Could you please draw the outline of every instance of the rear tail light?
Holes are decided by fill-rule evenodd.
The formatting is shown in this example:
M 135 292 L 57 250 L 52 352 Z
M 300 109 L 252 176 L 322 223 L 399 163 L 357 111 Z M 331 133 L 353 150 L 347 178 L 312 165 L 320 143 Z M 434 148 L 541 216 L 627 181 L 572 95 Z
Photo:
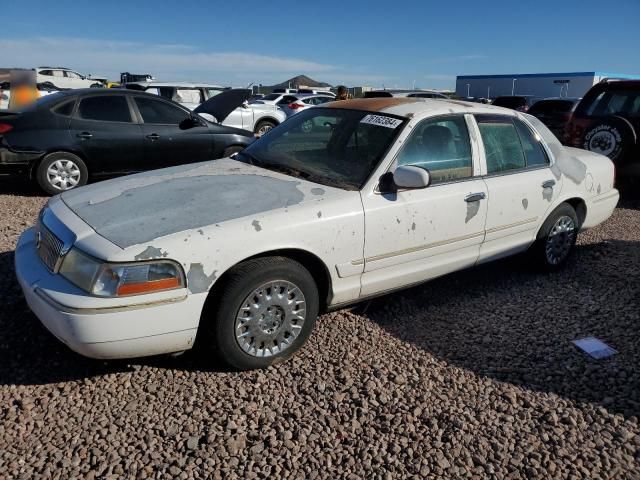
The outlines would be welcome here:
M 294 110 L 300 109 L 298 108 L 302 108 L 305 106 L 302 104 L 297 103 L 293 102 L 295 103 L 291 103 L 287 106 L 291 109 Z
M 519 107 L 515 110 L 522 112 L 527 112 L 529 108 L 527 105 L 524 105 Z
M 8 132 L 12 130 L 13 128 L 12 124 L 0 123 L 0 134 L 3 134 Z

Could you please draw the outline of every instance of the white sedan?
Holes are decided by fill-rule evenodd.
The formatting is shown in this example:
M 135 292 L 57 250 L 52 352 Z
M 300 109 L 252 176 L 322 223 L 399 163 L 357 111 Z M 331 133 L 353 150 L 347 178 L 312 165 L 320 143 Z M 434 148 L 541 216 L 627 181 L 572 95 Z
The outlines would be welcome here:
M 153 171 L 78 188 L 50 199 L 35 227 L 23 232 L 15 252 L 16 273 L 30 307 L 53 334 L 82 355 L 99 358 L 133 357 L 188 350 L 196 344 L 239 369 L 261 368 L 288 358 L 306 342 L 320 311 L 337 308 L 468 267 L 528 250 L 531 260 L 542 268 L 556 269 L 566 261 L 580 231 L 598 225 L 611 215 L 620 196 L 614 186 L 614 166 L 607 157 L 562 146 L 543 124 L 531 116 L 506 109 L 456 101 L 383 98 L 335 102 L 299 113 L 232 158 Z M 302 128 L 310 120 L 314 128 Z

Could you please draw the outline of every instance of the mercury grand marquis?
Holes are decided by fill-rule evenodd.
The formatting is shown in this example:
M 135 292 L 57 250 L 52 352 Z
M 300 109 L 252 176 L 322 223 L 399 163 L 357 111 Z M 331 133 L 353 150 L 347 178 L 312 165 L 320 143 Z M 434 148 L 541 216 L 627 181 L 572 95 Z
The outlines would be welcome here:
M 49 331 L 73 350 L 94 358 L 136 357 L 189 350 L 195 345 L 218 356 L 236 369 L 262 368 L 290 357 L 309 337 L 319 312 L 347 305 L 476 265 L 524 251 L 542 269 L 556 270 L 567 260 L 579 232 L 602 223 L 611 215 L 620 196 L 614 186 L 614 166 L 608 158 L 586 151 L 563 147 L 541 122 L 525 114 L 497 107 L 457 101 L 396 98 L 376 98 L 337 102 L 306 110 L 271 131 L 232 158 L 156 170 L 67 191 L 51 199 L 40 214 L 35 226 L 23 232 L 15 252 L 16 274 L 29 305 Z

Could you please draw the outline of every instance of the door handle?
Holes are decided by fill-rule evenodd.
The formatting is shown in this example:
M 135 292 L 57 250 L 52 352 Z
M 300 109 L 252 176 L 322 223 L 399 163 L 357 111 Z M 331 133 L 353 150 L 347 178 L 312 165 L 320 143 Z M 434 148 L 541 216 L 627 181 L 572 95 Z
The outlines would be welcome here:
M 469 203 L 474 202 L 485 199 L 487 195 L 483 192 L 478 192 L 476 193 L 472 193 L 468 195 L 464 198 L 465 202 Z
M 155 133 L 151 133 L 153 134 L 146 135 L 146 138 L 151 140 L 154 141 L 159 139 L 160 137 L 161 136 Z
M 549 188 L 553 188 L 555 186 L 556 182 L 555 180 L 548 180 L 544 182 L 541 185 L 543 189 Z
M 78 138 L 85 139 L 89 139 L 93 137 L 93 136 L 91 133 L 87 132 L 83 132 L 76 135 Z

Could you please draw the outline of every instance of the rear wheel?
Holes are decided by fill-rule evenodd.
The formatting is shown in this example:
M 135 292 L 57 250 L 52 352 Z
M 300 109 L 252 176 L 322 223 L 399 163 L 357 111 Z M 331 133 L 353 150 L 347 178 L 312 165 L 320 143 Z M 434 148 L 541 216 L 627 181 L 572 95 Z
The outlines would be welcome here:
M 566 262 L 576 241 L 579 228 L 579 222 L 575 211 L 573 207 L 567 203 L 563 203 L 556 208 L 549 216 L 540 229 L 536 241 L 532 246 L 529 252 L 530 260 L 534 266 L 544 270 L 551 271 L 558 269 Z
M 55 152 L 45 156 L 38 166 L 36 172 L 36 180 L 40 187 L 46 192 L 53 195 L 87 184 L 88 172 L 86 165 L 80 157 L 68 152 Z
M 309 271 L 296 261 L 282 257 L 267 257 L 247 261 L 234 268 L 229 274 L 222 288 L 215 292 L 215 306 L 202 316 L 206 331 L 199 346 L 207 351 L 212 350 L 227 364 L 239 370 L 259 369 L 284 361 L 294 354 L 305 342 L 313 329 L 319 309 L 318 289 Z
M 266 133 L 272 129 L 275 128 L 276 124 L 275 122 L 268 120 L 262 120 L 257 123 L 254 132 L 260 136 L 264 135 Z

